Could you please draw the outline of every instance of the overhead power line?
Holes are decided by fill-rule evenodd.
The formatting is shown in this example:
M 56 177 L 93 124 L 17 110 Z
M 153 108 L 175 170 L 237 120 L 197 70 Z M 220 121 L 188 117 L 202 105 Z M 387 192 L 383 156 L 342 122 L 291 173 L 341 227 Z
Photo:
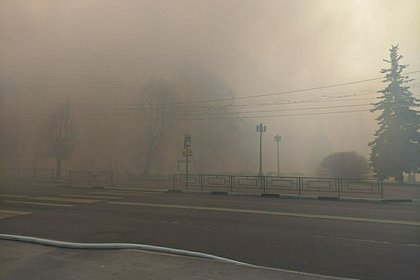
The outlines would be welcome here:
M 212 112 L 204 113 L 198 112 L 176 113 L 172 113 L 168 115 L 187 115 L 208 114 L 206 115 L 215 114 L 242 114 L 261 113 L 276 112 L 285 111 L 289 111 L 310 110 L 317 110 L 324 109 L 343 108 L 354 107 L 367 106 L 371 106 L 374 104 L 369 103 L 367 104 L 361 104 L 341 105 L 329 106 L 317 107 L 313 107 L 293 108 L 279 109 L 265 110 L 243 111 L 235 111 L 227 112 L 229 111 L 221 112 Z
M 217 117 L 205 118 L 181 118 L 169 119 L 169 121 L 206 121 L 217 120 L 240 119 L 253 119 L 276 118 L 287 117 L 304 116 L 327 115 L 338 114 L 353 113 L 370 112 L 370 110 L 348 110 L 344 111 L 321 112 L 307 113 L 292 114 L 270 115 L 266 115 L 244 116 Z M 154 119 L 148 119 L 126 118 L 121 118 L 115 117 L 111 118 L 101 117 L 79 117 L 79 119 L 88 120 L 108 120 L 121 121 L 126 123 L 129 122 L 135 123 L 141 121 L 147 122 L 151 120 L 156 120 Z M 29 121 L 25 121 L 25 123 L 30 124 L 38 124 L 38 122 L 34 120 Z
M 333 95 L 325 95 L 302 99 L 282 99 L 270 102 L 257 102 L 237 104 L 209 105 L 203 105 L 185 108 L 179 108 L 167 106 L 149 106 L 141 105 L 140 107 L 126 104 L 122 106 L 118 106 L 113 108 L 105 107 L 107 104 L 99 103 L 89 104 L 77 102 L 71 104 L 73 105 L 80 106 L 88 106 L 90 109 L 95 108 L 95 110 L 103 112 L 109 112 L 110 110 L 139 111 L 146 109 L 168 109 L 168 113 L 173 114 L 183 114 L 193 112 L 215 112 L 239 109 L 250 107 L 273 107 L 297 105 L 303 105 L 317 103 L 327 103 L 344 102 L 366 100 L 375 100 L 377 96 L 368 96 L 371 95 L 375 95 L 378 93 L 373 90 L 363 90 L 359 92 L 351 91 L 351 94 Z
M 217 120 L 240 119 L 252 119 L 256 118 L 260 119 L 267 118 L 275 118 L 299 116 L 325 115 L 348 113 L 370 112 L 370 110 L 362 109 L 360 110 L 350 110 L 342 111 L 322 112 L 304 113 L 292 114 L 270 115 L 241 116 L 216 117 L 187 118 L 170 118 L 169 121 L 198 121 Z M 79 119 L 88 120 L 112 120 L 117 121 L 130 122 L 134 123 L 143 121 L 145 122 L 153 120 L 157 120 L 157 118 L 147 119 L 130 118 L 124 117 L 123 118 L 119 117 L 92 117 L 88 116 L 80 117 L 79 115 Z
M 172 110 L 176 110 L 181 112 L 185 112 L 186 110 L 201 111 L 221 110 L 226 109 L 232 109 L 235 107 L 244 107 L 271 106 L 292 105 L 312 103 L 327 102 L 337 102 L 354 100 L 371 99 L 376 97 L 361 98 L 349 99 L 349 97 L 363 96 L 377 94 L 377 92 L 372 90 L 365 90 L 358 93 L 349 94 L 341 95 L 325 95 L 313 98 L 300 99 L 294 100 L 281 100 L 269 102 L 262 102 L 249 103 L 237 104 L 205 105 L 200 105 L 192 107 L 184 108 L 174 108 L 168 105 L 164 106 L 151 106 L 143 105 L 142 108 L 152 109 L 159 109 L 168 108 Z M 136 110 L 141 110 L 143 109 L 140 107 L 127 108 L 127 109 Z
M 257 119 L 270 118 L 290 117 L 293 116 L 303 116 L 324 115 L 337 114 L 348 113 L 369 112 L 371 111 L 369 110 L 349 110 L 345 111 L 341 111 L 323 112 L 308 113 L 294 114 L 270 115 L 266 115 L 248 116 L 241 116 L 223 117 L 217 118 L 219 117 L 209 118 L 190 118 L 170 119 L 173 121 L 185 121 L 212 120 L 233 119 L 244 119 L 259 118 Z
M 265 93 L 257 95 L 251 95 L 239 97 L 219 98 L 203 100 L 191 101 L 180 102 L 168 103 L 162 103 L 162 105 L 176 105 L 191 104 L 195 104 L 213 102 L 220 102 L 227 101 L 240 100 L 254 98 L 258 98 L 272 96 L 288 94 L 293 93 L 297 93 L 311 91 L 330 88 L 362 83 L 371 81 L 380 80 L 384 79 L 384 77 L 377 77 L 373 78 L 348 82 L 327 85 L 315 87 L 307 88 L 296 90 L 283 91 L 279 92 L 269 93 Z M 410 74 L 419 73 L 420 70 L 413 71 L 404 73 L 405 75 Z

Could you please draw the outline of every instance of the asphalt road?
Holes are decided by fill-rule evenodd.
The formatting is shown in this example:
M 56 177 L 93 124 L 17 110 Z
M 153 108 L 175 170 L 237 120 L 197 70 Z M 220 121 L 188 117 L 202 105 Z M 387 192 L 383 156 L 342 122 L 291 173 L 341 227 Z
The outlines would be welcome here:
M 405 203 L 376 203 L 285 199 L 238 196 L 224 196 L 200 194 L 179 194 L 143 191 L 106 190 L 85 188 L 70 188 L 38 184 L 12 183 L 2 183 L 0 190 L 0 233 L 27 235 L 66 241 L 85 242 L 127 242 L 157 245 L 203 252 L 259 265 L 336 276 L 366 279 L 418 279 L 420 274 L 420 206 L 419 202 Z

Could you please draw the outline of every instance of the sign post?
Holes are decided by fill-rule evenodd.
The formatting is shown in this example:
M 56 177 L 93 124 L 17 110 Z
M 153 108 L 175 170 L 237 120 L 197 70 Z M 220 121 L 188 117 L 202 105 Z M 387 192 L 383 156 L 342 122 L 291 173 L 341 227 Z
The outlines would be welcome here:
M 186 189 L 188 189 L 189 173 L 189 157 L 192 156 L 191 141 L 191 135 L 187 134 L 184 137 L 184 145 L 183 156 L 186 157 Z
M 277 176 L 280 176 L 279 160 L 279 143 L 281 140 L 282 139 L 280 135 L 276 134 L 278 135 L 274 136 L 274 141 L 278 142 L 277 143 Z

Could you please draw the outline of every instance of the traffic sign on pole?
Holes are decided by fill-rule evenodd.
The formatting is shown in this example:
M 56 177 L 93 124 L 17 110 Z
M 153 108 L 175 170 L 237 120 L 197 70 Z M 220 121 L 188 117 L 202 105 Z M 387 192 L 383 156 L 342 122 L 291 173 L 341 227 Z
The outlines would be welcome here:
M 185 149 L 183 151 L 183 156 L 185 157 L 192 156 L 192 150 L 189 148 Z
M 187 134 L 184 137 L 184 149 L 191 148 L 191 135 Z

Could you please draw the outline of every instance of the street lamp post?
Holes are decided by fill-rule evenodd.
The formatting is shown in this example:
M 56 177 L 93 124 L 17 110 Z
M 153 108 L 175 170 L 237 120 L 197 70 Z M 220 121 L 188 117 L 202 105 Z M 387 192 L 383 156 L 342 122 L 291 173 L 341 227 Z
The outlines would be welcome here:
M 258 126 L 257 124 L 256 130 L 260 135 L 260 157 L 259 172 L 258 176 L 263 176 L 262 165 L 262 135 L 265 131 L 266 133 L 266 126 L 261 123 Z
M 277 176 L 281 175 L 280 174 L 279 161 L 279 143 L 281 140 L 281 136 L 277 134 L 278 135 L 274 136 L 274 141 L 278 142 L 277 143 Z

